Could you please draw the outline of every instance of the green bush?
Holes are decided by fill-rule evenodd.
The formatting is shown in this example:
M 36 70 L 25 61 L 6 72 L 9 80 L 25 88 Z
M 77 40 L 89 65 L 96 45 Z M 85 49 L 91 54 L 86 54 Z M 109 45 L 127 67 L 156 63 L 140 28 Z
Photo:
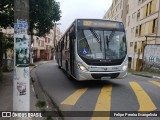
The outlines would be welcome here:
M 44 119 L 46 120 L 53 120 L 52 117 L 48 117 L 46 118 Z
M 35 64 L 30 63 L 29 66 L 35 66 Z
M 2 71 L 5 72 L 9 72 L 11 71 L 7 68 L 9 67 L 3 67 Z
M 37 107 L 42 108 L 46 106 L 46 105 L 45 101 L 38 100 L 40 101 L 37 101 L 36 105 Z

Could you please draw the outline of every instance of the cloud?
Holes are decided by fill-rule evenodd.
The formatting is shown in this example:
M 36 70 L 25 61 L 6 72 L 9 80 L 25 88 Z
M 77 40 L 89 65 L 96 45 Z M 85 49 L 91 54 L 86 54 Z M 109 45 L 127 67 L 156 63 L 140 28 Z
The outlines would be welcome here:
M 57 0 L 55 1 L 60 2 L 60 8 L 62 12 L 62 16 L 60 21 L 57 21 L 62 24 L 59 26 L 62 32 L 64 32 L 71 24 L 75 19 L 80 18 L 89 18 L 102 19 L 105 13 L 109 8 L 112 2 L 112 0 Z

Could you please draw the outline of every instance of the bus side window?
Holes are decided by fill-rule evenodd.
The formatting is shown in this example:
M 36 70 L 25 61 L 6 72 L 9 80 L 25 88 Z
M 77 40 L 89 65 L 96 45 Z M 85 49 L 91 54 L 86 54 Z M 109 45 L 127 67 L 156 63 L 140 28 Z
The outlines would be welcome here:
M 69 35 L 69 31 L 67 34 L 67 49 L 69 49 L 69 42 L 70 44 Z
M 75 31 L 75 27 L 74 26 L 70 29 L 69 38 L 71 40 L 72 40 L 76 38 Z
M 69 49 L 68 48 L 67 46 L 68 42 L 68 34 L 66 34 L 65 39 L 65 50 Z
M 64 39 L 63 37 L 62 44 L 62 50 L 64 50 Z

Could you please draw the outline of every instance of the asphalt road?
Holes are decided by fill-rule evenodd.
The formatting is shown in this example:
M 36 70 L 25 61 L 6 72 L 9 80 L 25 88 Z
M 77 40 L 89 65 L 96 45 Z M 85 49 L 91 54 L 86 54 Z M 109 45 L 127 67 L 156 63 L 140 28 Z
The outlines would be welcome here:
M 160 118 L 156 117 L 148 117 L 150 118 L 144 117 L 111 117 L 112 115 L 123 116 L 125 113 L 134 116 L 130 113 L 135 113 L 139 111 L 143 114 L 147 112 L 141 112 L 144 111 L 149 111 L 153 113 L 156 111 L 160 111 L 160 80 L 137 76 L 129 74 L 126 79 L 113 79 L 105 81 L 72 81 L 67 78 L 65 74 L 62 70 L 58 68 L 57 63 L 48 63 L 41 65 L 36 68 L 36 73 L 43 88 L 47 92 L 57 105 L 61 111 L 72 111 L 70 112 L 64 112 L 62 113 L 71 117 L 65 117 L 65 120 L 160 120 Z M 109 112 L 97 112 L 93 113 L 93 111 L 111 111 Z M 108 113 L 110 116 L 106 117 Z M 99 115 L 98 118 L 94 116 Z M 119 111 L 123 111 L 122 113 Z M 91 115 L 90 117 L 87 115 Z

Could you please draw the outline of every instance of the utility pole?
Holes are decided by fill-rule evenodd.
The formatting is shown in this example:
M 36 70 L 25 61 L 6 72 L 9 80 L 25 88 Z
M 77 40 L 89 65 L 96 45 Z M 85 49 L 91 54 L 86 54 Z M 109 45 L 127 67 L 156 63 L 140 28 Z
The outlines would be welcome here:
M 2 39 L 3 33 L 4 32 L 0 31 L 0 52 L 1 50 L 0 55 L 0 75 L 1 77 L 2 69 L 3 58 L 3 54 L 2 43 Z
M 15 21 L 14 28 L 14 69 L 13 88 L 13 111 L 30 111 L 30 76 L 29 65 L 30 47 L 30 42 L 28 34 L 29 14 L 29 0 L 14 0 L 14 10 L 15 8 L 14 15 L 14 23 Z M 29 118 L 16 118 L 16 120 L 29 120 Z

